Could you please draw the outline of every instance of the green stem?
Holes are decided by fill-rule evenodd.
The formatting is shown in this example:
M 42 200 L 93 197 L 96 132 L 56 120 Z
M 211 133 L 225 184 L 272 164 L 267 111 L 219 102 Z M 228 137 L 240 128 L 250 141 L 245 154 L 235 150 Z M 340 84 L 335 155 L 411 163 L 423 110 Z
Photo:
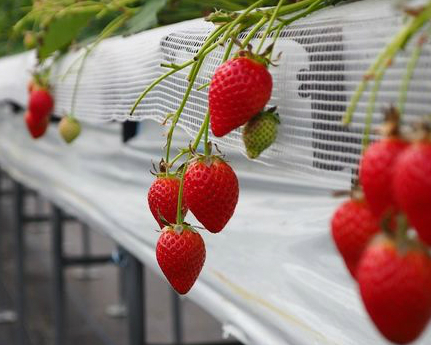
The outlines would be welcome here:
M 176 220 L 177 224 L 183 224 L 182 204 L 185 173 L 188 167 L 189 162 L 191 157 L 191 153 L 189 149 L 189 151 L 184 151 L 175 157 L 174 160 L 176 160 L 183 155 L 188 152 L 188 157 L 186 161 L 181 174 L 179 192 L 178 196 L 177 211 L 177 215 Z M 206 128 L 208 128 L 209 122 L 209 112 L 207 112 L 204 121 L 194 142 L 192 146 L 192 150 L 196 149 L 199 143 Z
M 274 22 L 277 17 L 281 7 L 285 0 L 280 0 L 277 5 L 277 6 L 273 12 L 270 19 L 267 27 L 260 41 L 259 45 L 256 50 L 256 53 L 259 54 L 260 50 L 261 50 L 266 39 L 268 35 L 269 34 Z
M 350 124 L 355 110 L 369 82 L 374 76 L 376 72 L 386 61 L 391 61 L 402 47 L 403 48 L 414 34 L 422 28 L 431 16 L 431 4 L 430 2 L 419 15 L 411 19 L 409 23 L 405 25 L 389 44 L 384 49 L 378 56 L 374 63 L 367 70 L 363 79 L 356 89 L 348 107 L 345 115 L 342 122 L 346 125 Z
M 250 6 L 244 11 L 235 19 L 229 24 L 227 24 L 228 26 L 228 30 L 226 31 L 222 40 L 223 43 L 227 41 L 231 35 L 232 32 L 237 24 L 241 23 L 244 18 L 252 11 L 264 4 L 267 0 L 259 0 Z M 265 13 L 262 14 L 265 15 Z
M 400 92 L 398 104 L 398 108 L 401 118 L 405 111 L 405 104 L 407 100 L 407 95 L 410 85 L 412 77 L 422 52 L 424 44 L 428 39 L 431 32 L 431 27 L 427 33 L 422 35 L 419 39 L 411 55 L 411 57 L 407 65 L 407 69 L 402 81 L 401 87 L 400 88 Z
M 203 124 L 202 124 L 198 133 L 192 145 L 192 150 L 196 150 L 206 129 L 209 124 L 209 112 L 207 112 L 206 116 L 205 116 Z M 174 163 L 176 163 L 181 157 L 190 152 L 190 150 L 188 149 L 184 149 L 172 159 L 170 163 L 170 167 L 172 167 Z
M 268 21 L 269 20 L 265 17 L 262 17 L 260 20 L 247 35 L 245 39 L 242 42 L 242 46 L 245 47 L 246 47 L 256 34 Z
M 377 74 L 375 78 L 375 83 L 371 92 L 369 102 L 367 108 L 366 114 L 365 123 L 364 135 L 362 143 L 362 152 L 365 151 L 369 144 L 369 138 L 371 130 L 374 111 L 375 109 L 375 104 L 382 81 L 388 65 L 384 65 Z
M 205 125 L 204 123 L 204 152 L 205 156 L 209 156 L 210 155 L 209 140 L 208 142 L 209 132 L 209 121 L 207 121 Z M 209 118 L 209 111 L 208 109 L 205 119 Z
M 184 108 L 187 102 L 189 96 L 191 92 L 198 73 L 200 68 L 203 64 L 204 58 L 200 58 L 196 65 L 196 67 L 192 76 L 191 76 L 189 84 L 182 101 L 174 116 L 170 129 L 168 133 L 167 141 L 166 156 L 166 163 L 169 163 L 170 151 L 172 141 L 172 137 L 177 123 Z M 167 169 L 168 173 L 169 169 Z
M 144 91 L 135 102 L 131 110 L 130 111 L 130 115 L 134 115 L 133 114 L 139 104 L 146 95 L 156 86 L 163 80 L 180 70 L 181 70 L 193 64 L 195 61 L 192 59 L 178 66 L 178 68 L 170 70 L 152 82 Z
M 89 55 L 100 42 L 104 39 L 112 34 L 120 27 L 121 27 L 128 18 L 128 14 L 126 12 L 120 16 L 116 18 L 107 25 L 101 33 L 97 39 L 91 46 L 92 47 L 87 48 L 85 53 L 83 57 L 79 68 L 77 72 L 77 75 L 73 91 L 71 103 L 71 109 L 70 116 L 75 116 L 75 112 L 76 102 L 78 87 L 80 83 L 82 75 L 86 60 Z
M 177 210 L 176 223 L 178 224 L 182 224 L 183 222 L 182 203 L 183 195 L 184 183 L 184 179 L 185 173 L 187 169 L 189 160 L 190 158 L 190 153 L 189 156 L 185 164 L 181 173 L 179 191 L 178 195 Z

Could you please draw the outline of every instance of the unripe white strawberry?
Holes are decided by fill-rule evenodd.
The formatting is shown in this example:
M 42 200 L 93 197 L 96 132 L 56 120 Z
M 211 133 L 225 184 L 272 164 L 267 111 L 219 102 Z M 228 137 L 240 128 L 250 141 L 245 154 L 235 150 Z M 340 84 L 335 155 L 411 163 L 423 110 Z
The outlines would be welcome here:
M 65 141 L 65 142 L 69 144 L 78 137 L 81 131 L 81 126 L 78 120 L 71 116 L 66 116 L 64 117 L 63 117 L 59 124 L 59 132 L 62 137 Z

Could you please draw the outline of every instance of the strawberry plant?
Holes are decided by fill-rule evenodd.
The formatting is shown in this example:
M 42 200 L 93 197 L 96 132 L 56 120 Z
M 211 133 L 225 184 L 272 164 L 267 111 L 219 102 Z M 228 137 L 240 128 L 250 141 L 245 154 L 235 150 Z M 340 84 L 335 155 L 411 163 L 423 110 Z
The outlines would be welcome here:
M 349 125 L 359 102 L 369 84 L 373 83 L 366 111 L 362 158 L 359 164 L 359 182 L 364 192 L 365 202 L 369 207 L 368 215 L 376 220 L 374 227 L 365 226 L 365 222 L 359 222 L 356 218 L 360 213 L 358 207 L 349 200 L 335 212 L 332 222 L 332 229 L 334 240 L 350 271 L 357 280 L 359 291 L 366 310 L 376 327 L 384 337 L 394 343 L 405 344 L 415 341 L 422 333 L 430 321 L 431 313 L 431 260 L 429 248 L 431 244 L 431 186 L 429 178 L 431 174 L 431 140 L 429 119 L 413 126 L 413 130 L 408 131 L 401 121 L 405 111 L 405 104 L 412 77 L 425 43 L 431 34 L 431 0 L 412 8 L 409 1 L 404 1 L 401 5 L 408 17 L 405 24 L 393 39 L 382 51 L 367 71 L 354 93 L 344 118 L 344 124 Z M 371 144 L 369 139 L 376 101 L 385 73 L 399 53 L 411 40 L 416 40 L 406 71 L 400 85 L 398 103 L 386 112 L 386 118 L 381 133 L 383 137 Z
M 130 112 L 131 117 L 141 101 L 163 80 L 180 71 L 191 68 L 187 78 L 188 85 L 178 109 L 172 114 L 168 114 L 164 123 L 169 125 L 165 150 L 164 171 L 158 175 L 148 194 L 150 209 L 160 226 L 165 225 L 157 245 L 157 259 L 162 270 L 168 280 L 177 292 L 185 293 L 190 289 L 201 270 L 204 258 L 203 241 L 199 235 L 199 246 L 186 245 L 188 240 L 181 241 L 181 246 L 186 246 L 184 253 L 168 243 L 174 243 L 184 236 L 198 238 L 197 227 L 184 222 L 185 209 L 189 209 L 203 226 L 212 233 L 217 233 L 223 230 L 234 214 L 239 195 L 239 184 L 235 172 L 223 157 L 211 154 L 210 126 L 213 136 L 220 137 L 245 124 L 244 140 L 251 157 L 255 158 L 273 143 L 277 134 L 279 119 L 273 109 L 263 111 L 270 99 L 272 91 L 272 77 L 267 68 L 271 61 L 272 47 L 284 27 L 314 12 L 337 3 L 342 0 L 305 0 L 292 4 L 285 4 L 285 0 L 279 0 L 276 7 L 255 10 L 268 2 L 264 0 L 257 0 L 241 12 L 217 11 L 207 16 L 206 20 L 215 24 L 215 29 L 210 33 L 193 58 L 180 64 L 161 64 L 167 71 L 151 83 L 137 99 Z M 187 147 L 181 148 L 176 157 L 171 157 L 171 146 L 176 127 L 193 89 L 201 91 L 209 86 L 208 99 L 208 109 L 194 141 Z M 208 55 L 220 46 L 224 46 L 225 50 L 221 63 L 215 72 L 209 85 L 195 86 L 198 74 Z M 261 37 L 255 50 L 248 44 L 256 35 Z M 264 44 L 271 35 L 271 44 L 261 53 Z M 172 219 L 172 207 L 176 202 L 176 219 Z M 203 140 L 204 153 L 195 151 Z M 170 186 L 162 196 L 159 191 L 165 188 L 168 180 Z M 183 260 L 189 260 L 194 269 L 184 265 Z M 178 198 L 171 193 L 177 193 L 178 173 L 179 177 Z M 245 36 L 240 42 L 237 37 L 244 32 Z M 236 45 L 240 48 L 231 56 Z M 178 163 L 176 174 L 171 172 Z M 183 253 L 186 257 L 182 260 L 178 259 Z

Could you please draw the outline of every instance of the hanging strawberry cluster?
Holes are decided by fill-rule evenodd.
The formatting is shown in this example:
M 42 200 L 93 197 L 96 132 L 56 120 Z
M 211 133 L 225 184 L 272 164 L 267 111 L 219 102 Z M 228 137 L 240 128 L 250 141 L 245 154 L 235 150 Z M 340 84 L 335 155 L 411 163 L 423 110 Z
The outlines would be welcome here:
M 351 200 L 345 202 L 338 208 L 333 216 L 331 225 L 333 238 L 352 276 L 357 280 L 362 299 L 371 318 L 384 336 L 394 343 L 403 344 L 414 341 L 423 331 L 431 318 L 431 259 L 428 248 L 431 244 L 431 135 L 429 124 L 421 124 L 408 136 L 402 134 L 399 125 L 399 113 L 394 107 L 387 111 L 387 119 L 383 131 L 384 137 L 370 145 L 365 151 L 359 166 L 359 180 L 363 192 L 356 190 Z
M 28 83 L 29 100 L 28 109 L 24 117 L 29 132 L 34 139 L 36 139 L 44 135 L 49 124 L 50 117 L 54 106 L 54 101 L 50 92 L 50 88 L 48 82 L 48 75 L 44 73 L 42 74 L 35 74 L 33 79 Z
M 268 70 L 272 47 L 285 26 L 313 12 L 340 2 L 342 0 L 306 0 L 293 4 L 284 5 L 285 0 L 280 0 L 277 7 L 255 11 L 259 7 L 265 4 L 265 0 L 259 0 L 241 13 L 218 11 L 208 16 L 207 20 L 216 24 L 216 28 L 208 37 L 194 58 L 181 64 L 162 64 L 168 71 L 148 86 L 135 103 L 131 111 L 131 115 L 149 92 L 164 79 L 179 71 L 191 66 L 191 70 L 187 79 L 189 82 L 182 101 L 176 112 L 167 117 L 165 123 L 171 123 L 167 136 L 166 156 L 161 162 L 159 172 L 148 193 L 148 202 L 152 213 L 163 230 L 157 244 L 156 254 L 159 265 L 170 283 L 177 292 L 183 294 L 188 292 L 198 277 L 205 261 L 205 244 L 196 227 L 184 222 L 187 211 L 191 212 L 207 231 L 217 233 L 223 230 L 234 213 L 239 194 L 239 186 L 236 174 L 221 154 L 213 155 L 209 138 L 209 127 L 215 137 L 221 137 L 244 125 L 243 138 L 247 153 L 250 158 L 255 158 L 275 141 L 278 129 L 279 119 L 274 107 L 264 110 L 272 94 L 272 77 Z M 222 63 L 216 70 L 209 85 L 208 98 L 208 109 L 201 127 L 194 141 L 189 147 L 180 149 L 180 153 L 171 159 L 171 145 L 173 134 L 191 92 L 195 87 L 195 80 L 206 56 L 220 46 L 226 47 Z M 248 43 L 256 36 L 260 36 L 260 42 L 255 51 Z M 272 43 L 260 54 L 264 44 L 268 37 L 272 37 Z M 241 43 L 237 39 L 238 35 L 244 31 L 248 33 Z M 196 151 L 203 138 L 204 153 L 200 153 Z M 234 45 L 239 45 L 239 50 L 231 57 Z M 182 162 L 174 172 L 174 166 L 181 158 Z M 288 19 L 283 19 L 285 15 L 290 15 Z
M 374 82 L 368 103 L 363 143 L 364 151 L 359 166 L 359 183 L 353 189 L 350 200 L 343 203 L 332 216 L 331 227 L 333 239 L 350 273 L 357 282 L 364 305 L 370 317 L 382 335 L 392 342 L 404 345 L 415 340 L 421 335 L 431 318 L 431 258 L 430 254 L 431 238 L 431 132 L 429 119 L 414 125 L 409 132 L 401 126 L 400 121 L 405 109 L 407 94 L 413 74 L 425 43 L 431 33 L 431 0 L 425 5 L 415 8 L 404 8 L 409 17 L 405 25 L 391 42 L 386 46 L 366 73 L 353 96 L 344 119 L 345 124 L 349 124 L 359 101 L 369 83 Z M 387 109 L 381 132 L 383 138 L 369 145 L 369 137 L 377 96 L 385 73 L 401 49 L 419 36 L 400 87 L 398 106 Z

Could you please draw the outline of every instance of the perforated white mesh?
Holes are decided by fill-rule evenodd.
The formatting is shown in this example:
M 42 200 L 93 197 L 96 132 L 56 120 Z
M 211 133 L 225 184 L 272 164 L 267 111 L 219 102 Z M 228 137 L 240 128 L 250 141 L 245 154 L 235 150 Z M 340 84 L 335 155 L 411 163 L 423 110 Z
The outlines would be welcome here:
M 301 20 L 284 30 L 275 48 L 275 56 L 279 50 L 283 53 L 277 67 L 271 67 L 274 83 L 273 95 L 269 105 L 278 106 L 281 118 L 281 126 L 277 143 L 262 155 L 261 161 L 272 165 L 289 174 L 305 176 L 311 180 L 322 180 L 329 186 L 345 186 L 355 172 L 359 158 L 364 119 L 369 90 L 362 98 L 352 124 L 349 128 L 343 127 L 340 122 L 356 86 L 363 76 L 365 71 L 383 47 L 398 30 L 403 22 L 403 17 L 393 6 L 391 0 L 364 0 L 325 10 Z M 80 85 L 77 99 L 76 116 L 85 121 L 154 119 L 162 122 L 167 113 L 176 111 L 187 86 L 186 78 L 189 68 L 179 72 L 164 81 L 151 92 L 140 105 L 132 118 L 128 116 L 129 110 L 143 89 L 166 70 L 160 67 L 161 62 L 180 64 L 192 58 L 213 28 L 211 24 L 200 19 L 142 33 L 131 37 L 110 39 L 100 45 L 87 61 Z M 427 44 L 417 67 L 406 107 L 408 117 L 419 117 L 431 112 L 431 46 Z M 397 59 L 386 75 L 376 106 L 375 123 L 380 121 L 382 107 L 397 100 L 400 85 L 411 49 L 407 49 Z M 194 89 L 181 117 L 179 124 L 191 135 L 198 131 L 207 108 L 207 89 L 200 91 Z M 69 112 L 72 92 L 76 76 L 72 73 L 62 82 L 55 77 L 56 113 Z M 196 88 L 208 82 L 212 74 L 221 61 L 224 48 L 219 48 L 208 56 L 196 82 Z M 243 150 L 240 129 L 222 138 L 211 138 L 221 147 L 228 147 Z M 60 76 L 81 53 L 68 55 L 59 65 L 55 74 Z

